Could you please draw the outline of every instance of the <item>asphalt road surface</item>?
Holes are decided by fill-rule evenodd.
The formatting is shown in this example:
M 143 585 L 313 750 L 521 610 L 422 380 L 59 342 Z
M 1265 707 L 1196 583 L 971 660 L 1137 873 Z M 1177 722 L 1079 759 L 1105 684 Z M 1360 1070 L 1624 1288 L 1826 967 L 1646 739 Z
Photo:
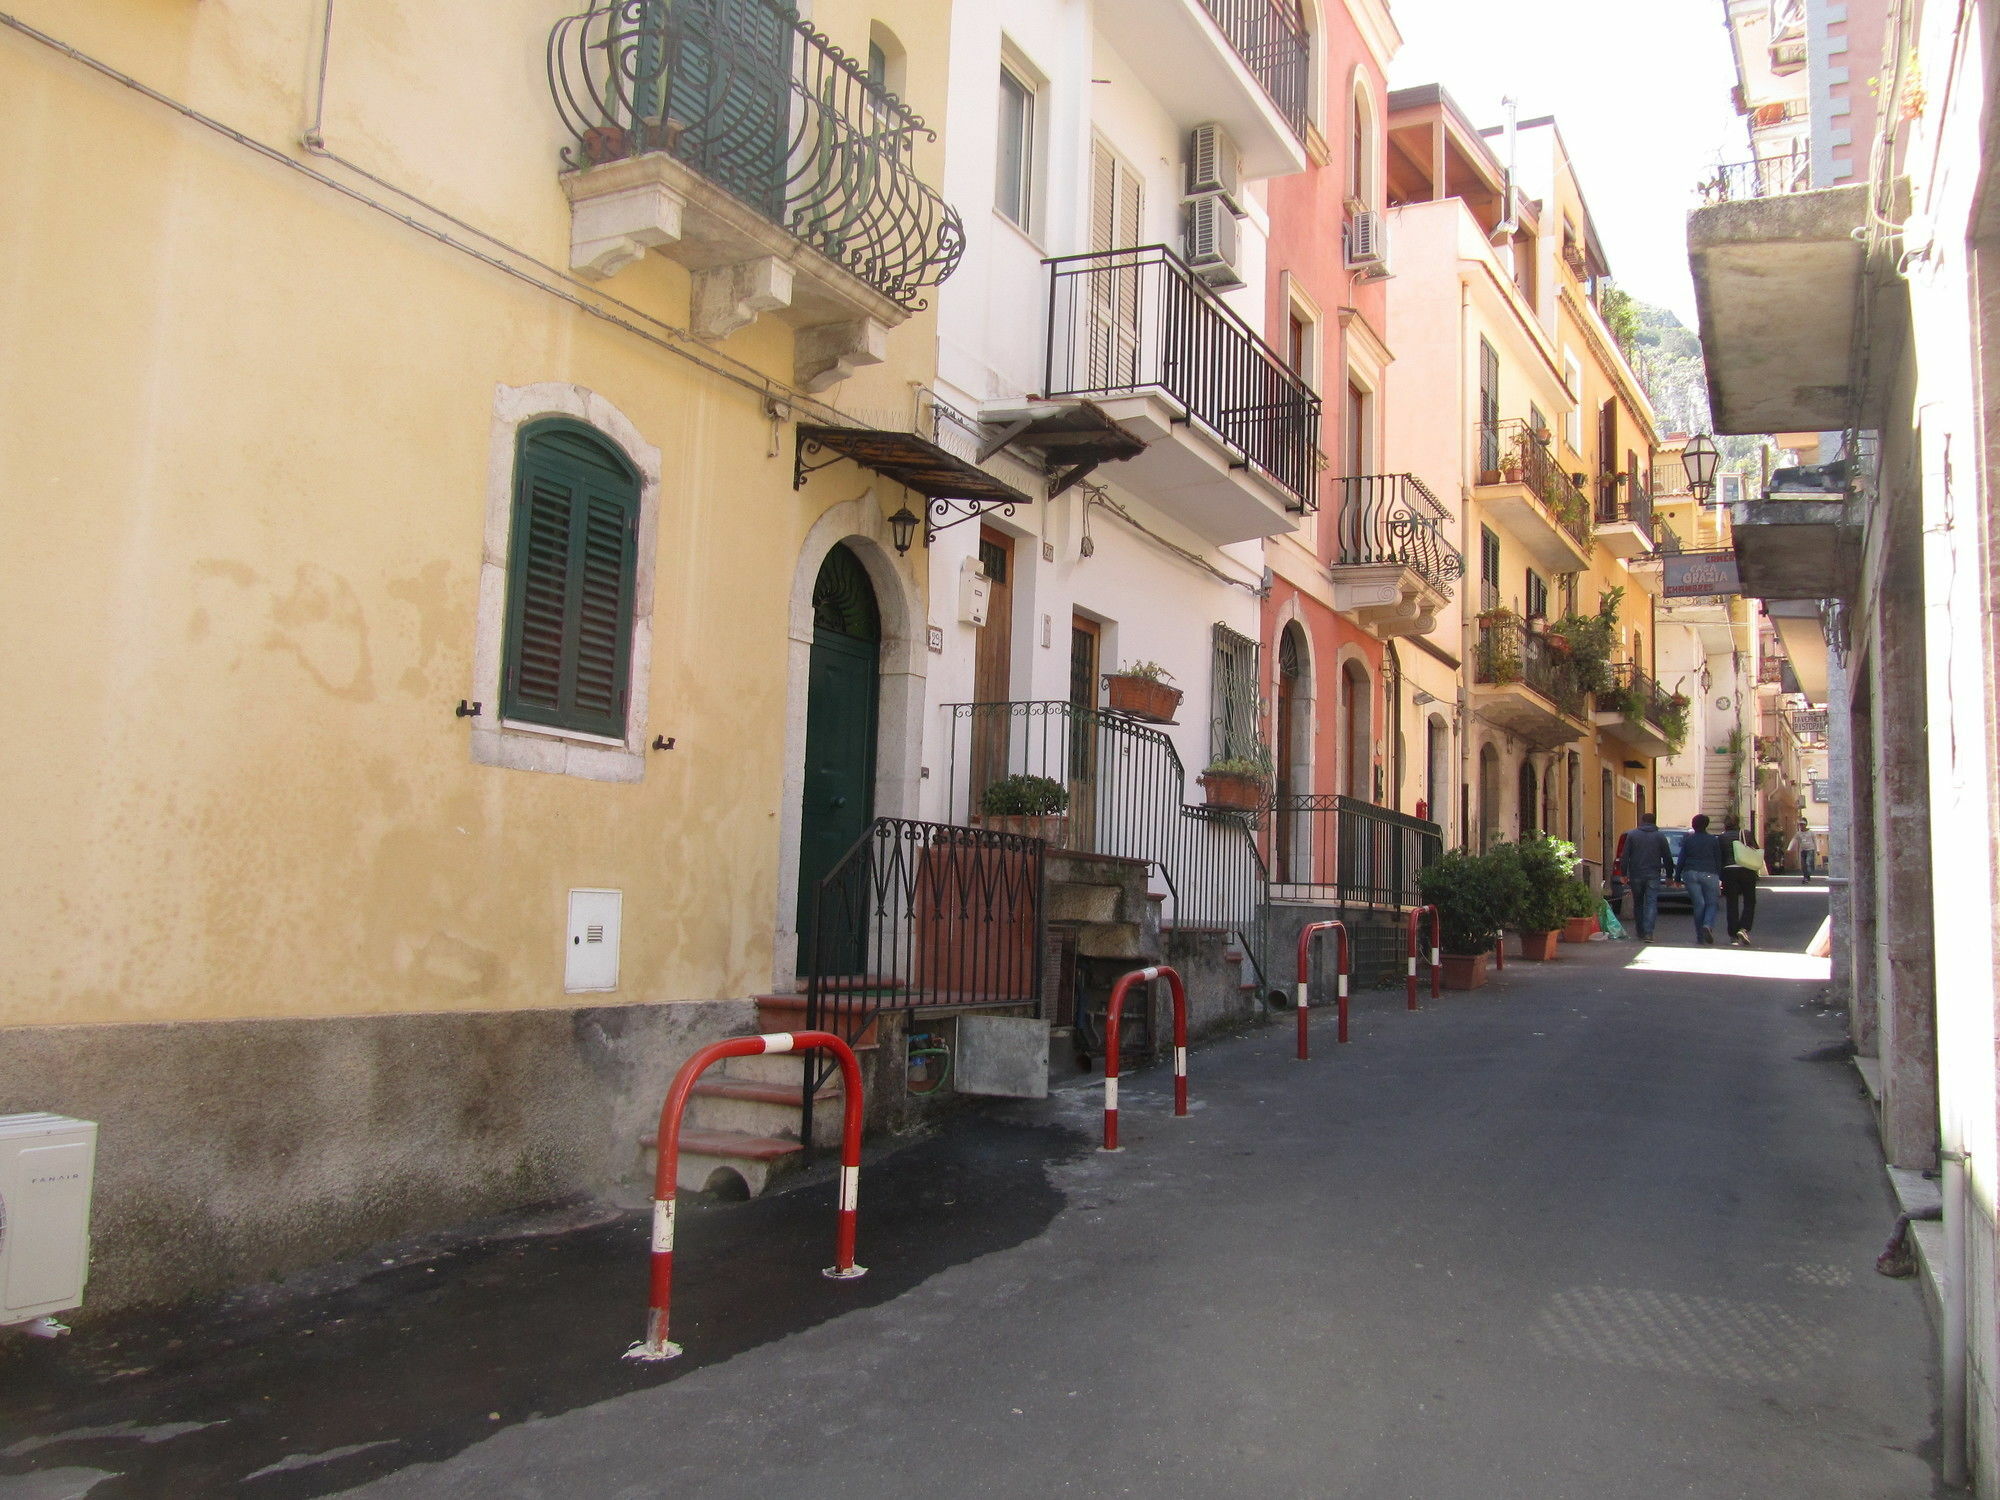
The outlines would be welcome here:
M 403 1255 L 314 1297 L 104 1328 L 0 1367 L 1 1461 L 0 1500 L 354 1494 L 376 1500 L 623 1500 L 627 1497 L 1257 1496 L 1407 1500 L 1649 1500 L 1653 1497 L 1893 1500 L 1935 1493 L 1931 1339 L 1916 1286 L 1872 1271 L 1895 1215 L 1839 1016 L 1822 1005 L 1825 965 L 1802 954 L 1825 912 L 1824 887 L 1769 881 L 1754 950 L 1693 948 L 1685 915 L 1663 915 L 1660 943 L 1565 946 L 1555 964 L 1514 963 L 1484 989 L 1404 1011 L 1400 992 L 1359 996 L 1351 1045 L 1334 1046 L 1330 1012 L 1316 1013 L 1316 1058 L 1292 1061 L 1290 1021 L 1194 1053 L 1192 1116 L 1171 1120 L 1163 1071 L 1126 1080 L 1120 1155 L 1094 1151 L 1100 1091 L 1085 1079 L 1044 1103 L 1001 1106 L 871 1162 L 863 1179 L 860 1283 L 824 1282 L 832 1216 L 826 1183 L 688 1215 L 677 1257 L 676 1333 L 689 1354 L 664 1368 L 621 1363 L 643 1309 L 645 1227 L 632 1217 Z

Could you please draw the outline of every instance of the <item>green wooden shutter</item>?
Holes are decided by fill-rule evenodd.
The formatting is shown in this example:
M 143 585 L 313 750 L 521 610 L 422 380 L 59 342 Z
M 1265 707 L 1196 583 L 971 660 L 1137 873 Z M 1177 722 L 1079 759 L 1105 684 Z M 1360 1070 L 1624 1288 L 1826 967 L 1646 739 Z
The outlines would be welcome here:
M 524 433 L 517 462 L 502 703 L 505 718 L 621 738 L 625 735 L 634 606 L 639 499 L 637 479 L 618 455 L 588 433 L 567 425 L 540 424 Z

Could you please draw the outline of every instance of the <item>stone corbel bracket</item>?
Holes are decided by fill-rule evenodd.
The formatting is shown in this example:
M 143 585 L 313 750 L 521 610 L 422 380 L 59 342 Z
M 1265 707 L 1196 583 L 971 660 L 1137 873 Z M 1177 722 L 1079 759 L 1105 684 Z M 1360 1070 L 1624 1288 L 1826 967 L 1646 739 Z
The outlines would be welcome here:
M 688 326 L 698 339 L 723 340 L 769 313 L 795 328 L 794 383 L 808 392 L 820 392 L 886 357 L 888 331 L 909 317 L 908 310 L 665 152 L 653 152 L 564 174 L 561 182 L 572 207 L 571 267 L 580 275 L 599 280 L 614 276 L 654 249 L 688 268 L 692 284 Z

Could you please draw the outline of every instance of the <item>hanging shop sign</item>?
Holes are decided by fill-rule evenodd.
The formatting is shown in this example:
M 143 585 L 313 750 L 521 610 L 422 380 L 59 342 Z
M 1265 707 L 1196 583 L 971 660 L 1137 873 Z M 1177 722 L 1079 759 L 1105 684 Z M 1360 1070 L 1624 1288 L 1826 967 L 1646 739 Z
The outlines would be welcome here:
M 1662 558 L 1662 591 L 1665 598 L 1682 598 L 1707 595 L 1739 595 L 1741 590 L 1735 554 L 1731 551 L 1668 554 Z

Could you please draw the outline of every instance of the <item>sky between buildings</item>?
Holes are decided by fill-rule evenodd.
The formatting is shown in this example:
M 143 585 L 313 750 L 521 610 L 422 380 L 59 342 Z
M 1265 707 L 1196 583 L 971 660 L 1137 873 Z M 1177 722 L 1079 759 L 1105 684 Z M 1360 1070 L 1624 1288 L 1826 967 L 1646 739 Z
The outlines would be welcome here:
M 1503 123 L 1503 97 L 1514 97 L 1522 120 L 1554 114 L 1573 158 L 1615 279 L 1630 295 L 1672 309 L 1690 327 L 1694 326 L 1693 294 L 1685 247 L 1685 214 L 1697 204 L 1696 184 L 1716 162 L 1747 159 L 1747 132 L 1728 99 L 1734 80 L 1722 0 L 1407 0 L 1391 0 L 1404 45 L 1390 72 L 1392 88 L 1441 82 L 1477 127 Z

